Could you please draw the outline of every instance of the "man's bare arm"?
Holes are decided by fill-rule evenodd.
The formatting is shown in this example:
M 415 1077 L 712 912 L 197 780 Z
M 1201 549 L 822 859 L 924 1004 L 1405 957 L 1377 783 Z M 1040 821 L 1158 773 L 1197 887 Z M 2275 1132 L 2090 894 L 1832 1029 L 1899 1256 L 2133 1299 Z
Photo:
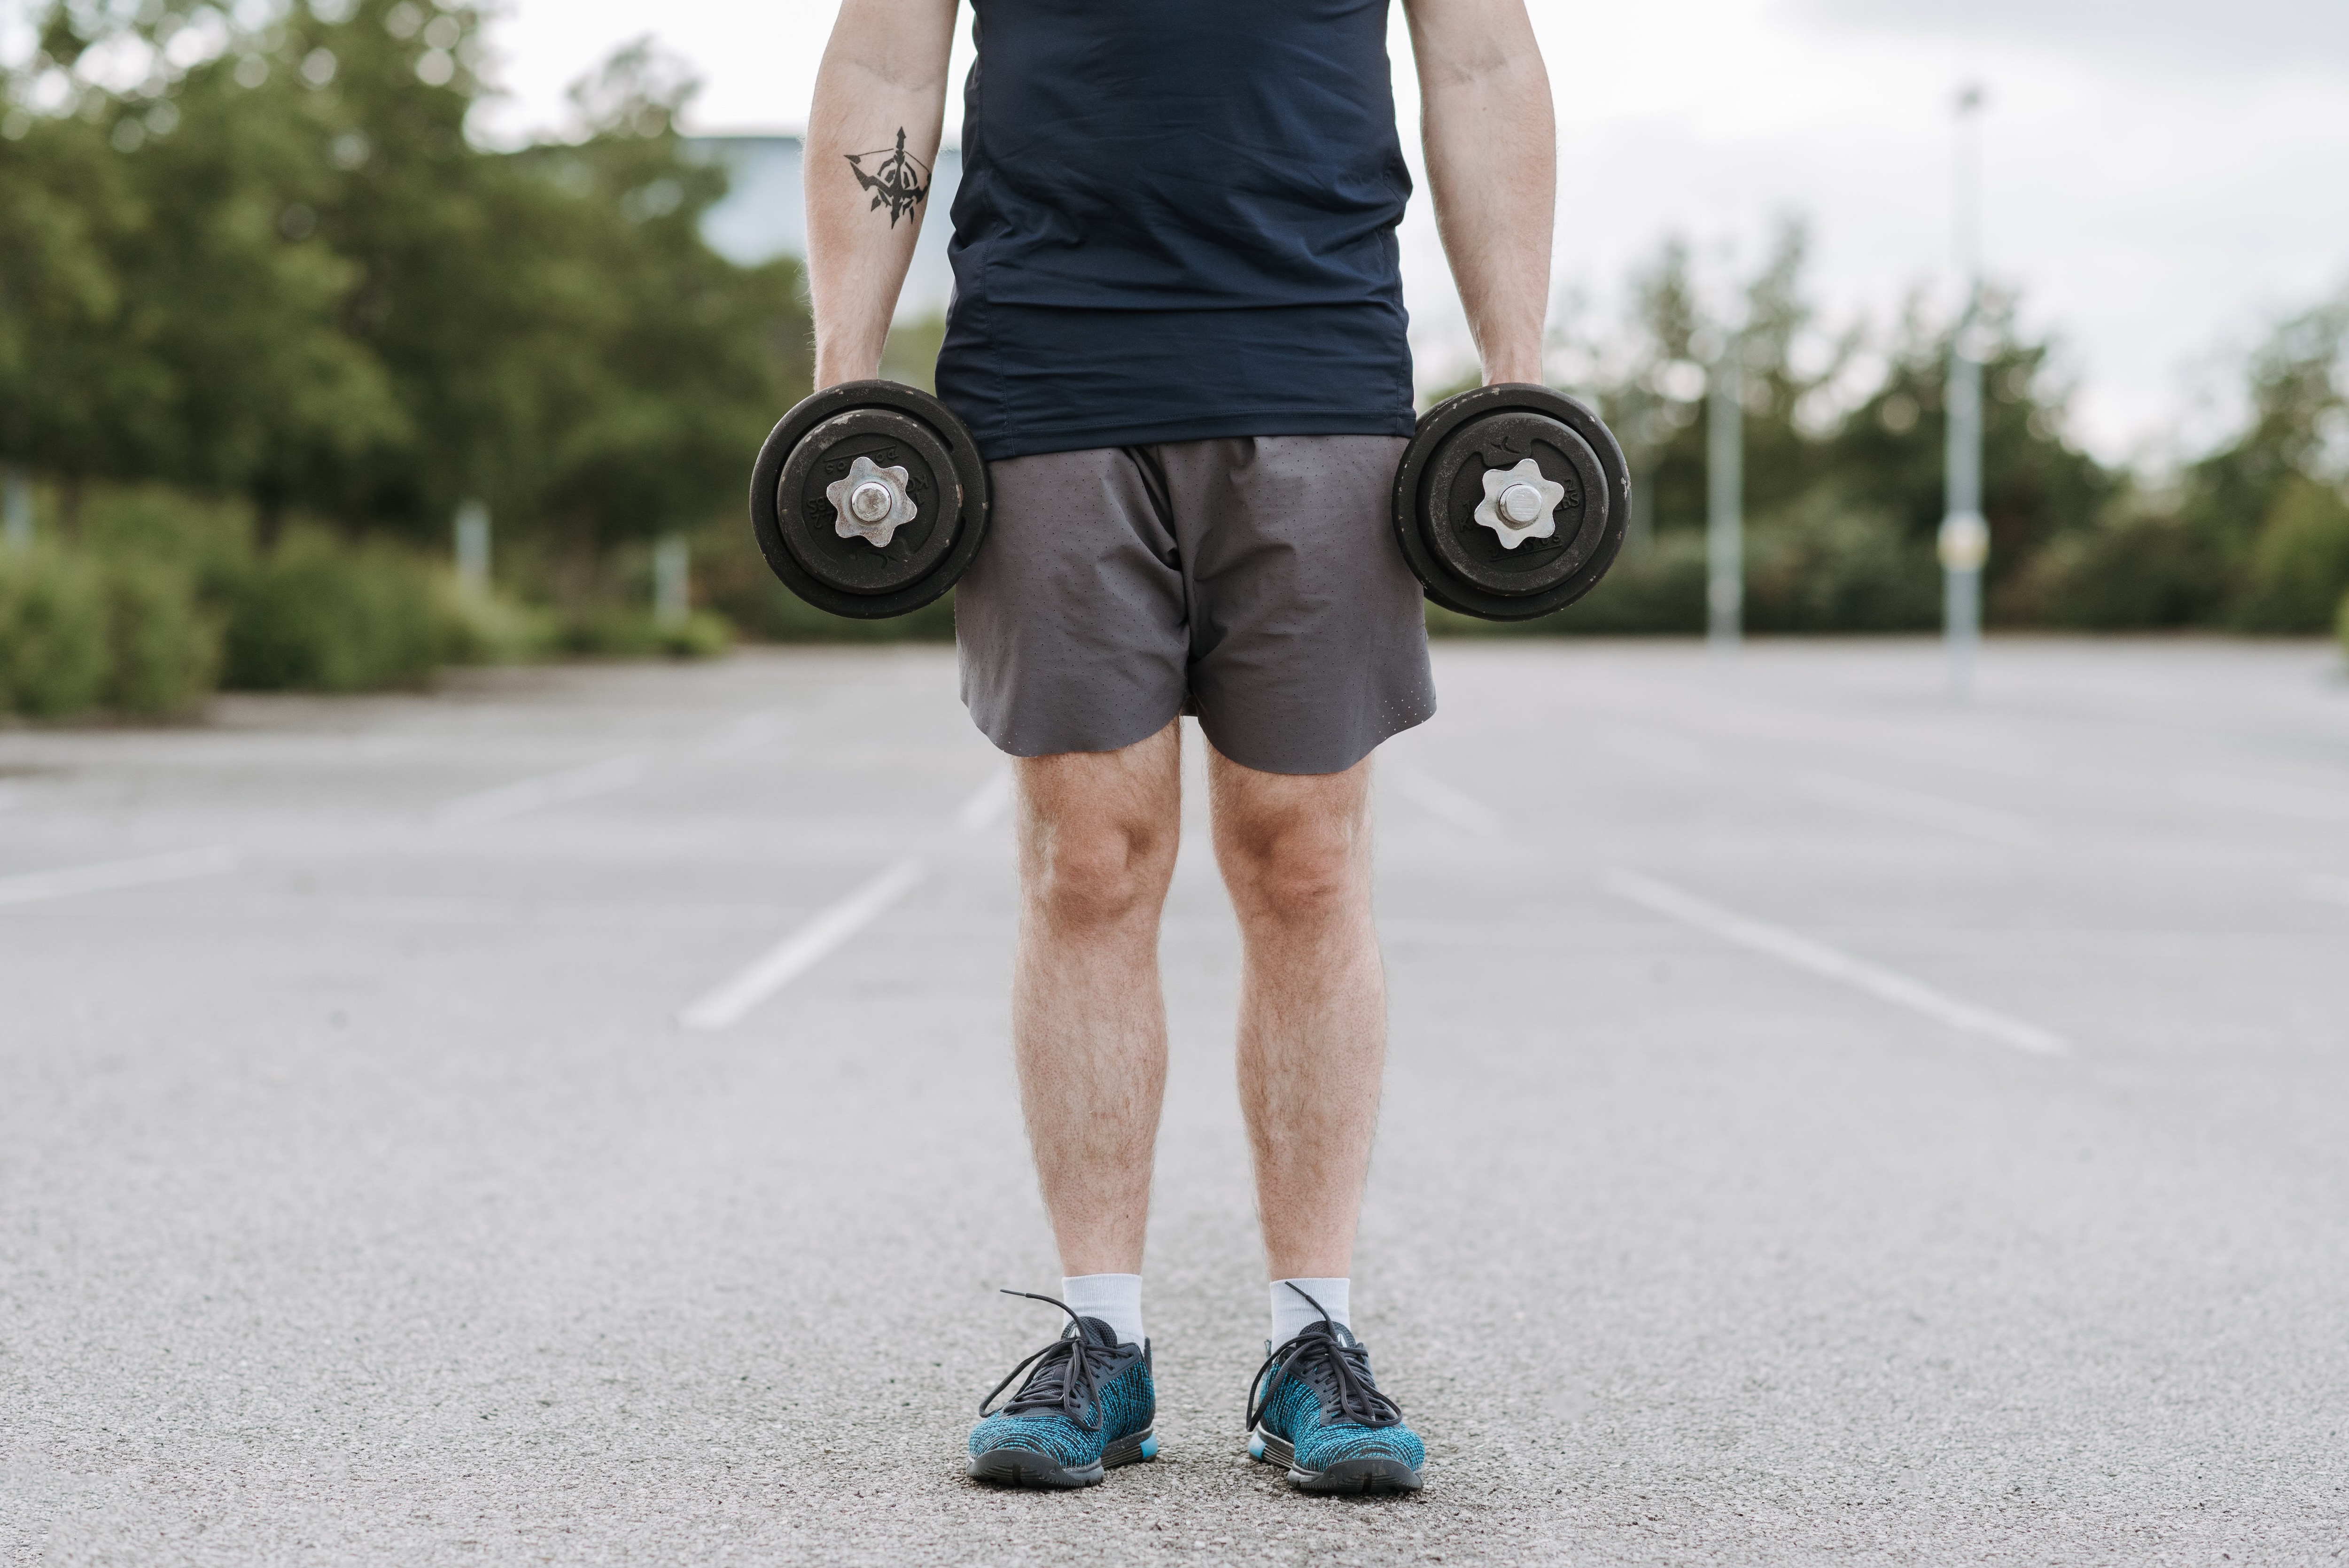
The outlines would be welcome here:
M 1542 380 L 1542 337 L 1547 305 L 1556 183 L 1556 125 L 1548 79 L 1523 0 L 1405 0 L 1423 100 L 1423 138 L 1439 230 L 1488 383 Z
M 835 23 L 817 76 L 804 158 L 810 285 L 815 334 L 815 384 L 818 388 L 876 376 L 883 348 L 926 205 L 931 170 L 940 139 L 957 0 L 845 0 Z

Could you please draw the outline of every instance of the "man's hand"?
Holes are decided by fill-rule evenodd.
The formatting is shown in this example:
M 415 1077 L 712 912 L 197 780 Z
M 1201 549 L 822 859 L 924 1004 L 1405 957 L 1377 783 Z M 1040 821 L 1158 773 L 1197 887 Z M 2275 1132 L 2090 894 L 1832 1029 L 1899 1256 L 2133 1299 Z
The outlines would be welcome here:
M 925 210 L 942 124 L 956 0 L 844 0 L 816 77 L 803 168 L 817 388 L 874 377 Z
M 1556 178 L 1556 126 L 1548 80 L 1523 0 L 1405 0 L 1423 99 L 1423 138 L 1439 230 L 1488 383 L 1542 381 L 1542 331 L 1547 308 Z

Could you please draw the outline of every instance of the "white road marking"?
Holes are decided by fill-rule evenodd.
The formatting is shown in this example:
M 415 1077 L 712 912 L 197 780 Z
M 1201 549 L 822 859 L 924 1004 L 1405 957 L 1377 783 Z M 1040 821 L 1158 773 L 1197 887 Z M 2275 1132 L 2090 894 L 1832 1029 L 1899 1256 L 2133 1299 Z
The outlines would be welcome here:
M 1385 780 L 1397 793 L 1433 816 L 1478 838 L 1498 838 L 1506 823 L 1500 813 L 1484 802 L 1433 777 L 1405 768 L 1390 768 L 1384 774 Z
M 227 872 L 236 865 L 240 857 L 233 847 L 216 845 L 192 850 L 85 865 L 0 879 L 0 906 L 190 879 Z
M 1903 1006 L 1954 1028 L 2034 1054 L 2068 1055 L 2073 1047 L 2066 1039 L 2033 1024 L 1948 996 L 1924 984 L 1800 934 L 1742 916 L 1649 876 L 1620 867 L 1607 871 L 1602 884 L 1619 896 L 1727 940 Z
M 2311 875 L 2303 879 L 2302 891 L 2310 900 L 2349 906 L 2349 879 L 2322 875 Z
M 551 774 L 531 778 L 450 799 L 433 811 L 434 824 L 446 829 L 468 828 L 511 819 L 538 810 L 611 793 L 638 782 L 649 769 L 647 758 L 630 754 Z
M 994 773 L 957 810 L 955 819 L 957 829 L 967 833 L 981 832 L 995 824 L 1007 812 L 1013 800 L 1013 776 L 1010 768 L 1005 767 Z
M 928 867 L 917 858 L 906 857 L 890 865 L 847 898 L 823 911 L 741 971 L 687 1007 L 678 1016 L 684 1026 L 702 1030 L 726 1029 L 813 966 L 874 920 L 926 878 Z M 1013 801 L 1012 770 L 999 768 L 955 812 L 954 826 L 964 833 L 980 833 L 999 820 Z
M 1797 792 L 1819 802 L 1892 820 L 2008 846 L 2038 842 L 2044 838 L 2036 823 L 2022 815 L 1851 777 L 1807 770 L 1793 776 L 1789 782 Z
M 688 1028 L 711 1031 L 728 1027 L 837 949 L 919 883 L 926 874 L 926 867 L 918 859 L 907 858 L 895 862 L 847 897 L 825 910 L 732 977 L 685 1008 L 678 1021 Z

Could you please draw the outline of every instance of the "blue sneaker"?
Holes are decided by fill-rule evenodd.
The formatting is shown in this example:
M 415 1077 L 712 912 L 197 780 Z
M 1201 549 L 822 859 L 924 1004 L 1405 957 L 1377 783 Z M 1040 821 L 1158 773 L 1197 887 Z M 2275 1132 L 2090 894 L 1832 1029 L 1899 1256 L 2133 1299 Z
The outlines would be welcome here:
M 1072 1321 L 1061 1337 L 1022 1361 L 980 1402 L 980 1420 L 970 1433 L 968 1473 L 975 1479 L 1012 1486 L 1077 1488 L 1098 1484 L 1107 1469 L 1155 1459 L 1154 1392 L 1149 1345 L 1119 1344 L 1104 1321 L 1079 1315 L 1050 1296 L 1005 1291 L 1059 1306 Z M 1011 1399 L 993 1413 L 987 1406 L 1025 1371 L 1030 1375 Z
M 1366 1347 L 1324 1313 L 1322 1319 L 1276 1349 L 1268 1343 L 1268 1357 L 1253 1381 L 1248 1416 L 1250 1458 L 1286 1466 L 1290 1484 L 1308 1492 L 1415 1491 L 1423 1486 L 1423 1446 L 1391 1398 L 1376 1389 Z

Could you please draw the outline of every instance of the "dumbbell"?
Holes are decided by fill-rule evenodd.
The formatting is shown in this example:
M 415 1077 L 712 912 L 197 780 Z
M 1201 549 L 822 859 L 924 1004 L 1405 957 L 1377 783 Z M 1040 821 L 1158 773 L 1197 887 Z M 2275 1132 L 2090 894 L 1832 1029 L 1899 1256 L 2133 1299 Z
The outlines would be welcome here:
M 1507 621 L 1545 615 L 1578 599 L 1602 577 L 1620 546 L 1629 512 L 1630 480 L 1621 449 L 1597 414 L 1578 400 L 1540 385 L 1506 384 L 1477 388 L 1441 403 L 1421 418 L 1393 481 L 1393 528 L 1406 562 L 1435 603 L 1475 617 Z M 985 466 L 965 426 L 938 399 L 897 383 L 870 379 L 824 389 L 794 407 L 766 438 L 754 470 L 750 500 L 754 528 L 767 562 L 786 585 L 812 604 L 845 617 L 877 618 L 907 614 L 936 600 L 953 586 L 982 542 L 989 516 Z
M 1431 600 L 1448 609 L 1491 621 L 1526 620 L 1552 613 L 1579 599 L 1605 574 L 1620 548 L 1630 511 L 1630 474 L 1621 449 L 1597 414 L 1581 401 L 1542 385 L 1497 384 L 1458 394 L 1423 415 L 1395 477 L 1392 509 L 1393 529 L 1405 558 Z
M 768 435 L 754 468 L 750 501 L 754 530 L 765 561 L 785 585 L 809 603 L 841 616 L 879 618 L 909 614 L 944 596 L 966 569 L 984 538 L 989 515 L 986 467 L 966 426 L 936 398 L 900 383 L 865 379 L 825 388 L 796 405 Z

